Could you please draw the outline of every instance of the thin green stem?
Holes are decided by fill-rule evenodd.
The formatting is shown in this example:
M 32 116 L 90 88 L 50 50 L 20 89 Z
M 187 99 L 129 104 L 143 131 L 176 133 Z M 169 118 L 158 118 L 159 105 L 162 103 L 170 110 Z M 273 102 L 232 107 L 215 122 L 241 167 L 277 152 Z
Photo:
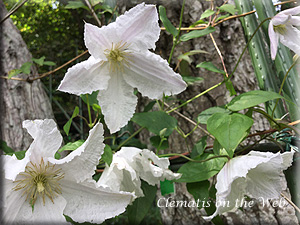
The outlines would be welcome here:
M 232 159 L 227 155 L 221 155 L 213 156 L 209 158 L 202 160 L 195 160 L 184 155 L 179 153 L 169 153 L 171 154 L 167 154 L 159 155 L 159 157 L 166 157 L 175 156 L 179 156 L 188 160 L 188 161 L 200 163 L 206 162 L 213 159 L 218 158 L 224 158 L 224 157 L 228 159 L 228 160 Z
M 173 44 L 170 54 L 168 61 L 168 64 L 170 64 L 174 51 L 174 50 L 176 46 L 179 42 L 178 42 L 180 35 L 182 23 L 184 10 L 185 2 L 185 0 L 183 0 L 183 2 L 181 10 L 180 19 L 178 33 L 174 39 L 173 42 Z
M 144 127 L 142 127 L 140 128 L 129 137 L 118 146 L 115 150 L 115 151 L 118 150 L 123 146 L 130 140 L 134 137 L 144 129 Z
M 297 60 L 295 60 L 286 73 L 282 82 L 279 90 L 279 93 L 280 95 L 283 89 L 283 87 L 289 73 L 293 67 L 297 64 Z M 274 116 L 275 110 L 278 104 L 280 99 L 277 99 L 274 107 L 272 111 L 272 117 Z
M 218 87 L 224 83 L 224 81 L 221 82 L 202 92 L 190 99 L 178 106 L 166 112 L 168 113 L 172 112 L 182 107 L 196 99 L 212 90 Z
M 92 124 L 92 118 L 91 114 L 89 101 L 88 96 L 88 94 L 86 94 L 87 104 L 88 113 L 89 117 L 89 126 L 93 125 Z
M 158 155 L 160 148 L 164 140 L 166 140 L 166 138 L 162 137 L 164 138 L 161 138 L 160 142 L 157 148 L 156 155 Z

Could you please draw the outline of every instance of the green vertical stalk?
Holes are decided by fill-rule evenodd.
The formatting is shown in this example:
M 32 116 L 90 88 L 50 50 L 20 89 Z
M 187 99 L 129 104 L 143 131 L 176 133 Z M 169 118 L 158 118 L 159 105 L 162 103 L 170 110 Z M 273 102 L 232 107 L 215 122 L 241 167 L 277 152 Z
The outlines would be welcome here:
M 250 43 L 248 49 L 250 54 L 254 69 L 256 77 L 258 81 L 259 88 L 263 90 L 270 91 L 279 92 L 280 81 L 273 76 L 276 72 L 273 67 L 269 54 L 267 54 L 266 47 L 264 43 L 264 39 L 263 33 L 259 30 Z M 245 17 L 240 18 L 244 31 L 247 42 L 251 36 L 258 26 L 258 22 L 256 16 L 252 14 Z M 254 10 L 253 9 L 253 5 L 251 0 L 235 0 L 236 7 L 240 14 Z M 274 117 L 279 118 L 286 114 L 282 102 L 279 103 L 274 112 Z M 266 110 L 270 116 L 275 106 L 275 101 L 270 101 L 265 104 Z

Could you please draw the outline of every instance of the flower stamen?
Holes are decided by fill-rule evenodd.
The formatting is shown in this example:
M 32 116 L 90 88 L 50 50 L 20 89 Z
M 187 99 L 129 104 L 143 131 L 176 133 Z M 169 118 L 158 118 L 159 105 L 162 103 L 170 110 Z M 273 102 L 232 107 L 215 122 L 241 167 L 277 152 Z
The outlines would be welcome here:
M 282 35 L 285 35 L 287 31 L 286 26 L 285 24 L 281 24 L 277 25 L 273 25 L 274 31 Z
M 59 195 L 57 194 L 61 194 L 61 188 L 59 182 L 64 176 L 60 169 L 55 169 L 55 165 L 51 165 L 49 162 L 45 163 L 42 157 L 40 164 L 35 164 L 31 162 L 26 166 L 25 171 L 19 174 L 20 177 L 14 182 L 18 184 L 12 190 L 18 191 L 23 189 L 23 193 L 22 196 L 26 195 L 26 199 L 25 201 L 29 200 L 29 202 L 33 207 L 39 195 L 41 197 L 45 206 L 45 195 L 54 203 L 53 199 Z
M 128 42 L 121 43 L 123 42 L 119 42 L 115 46 L 113 42 L 112 45 L 111 49 L 106 49 L 104 52 L 108 60 L 110 67 L 110 72 L 115 72 L 119 71 L 123 72 L 124 68 L 124 63 L 127 65 L 129 65 L 130 58 L 129 57 L 130 53 L 128 50 L 129 44 L 126 43 Z

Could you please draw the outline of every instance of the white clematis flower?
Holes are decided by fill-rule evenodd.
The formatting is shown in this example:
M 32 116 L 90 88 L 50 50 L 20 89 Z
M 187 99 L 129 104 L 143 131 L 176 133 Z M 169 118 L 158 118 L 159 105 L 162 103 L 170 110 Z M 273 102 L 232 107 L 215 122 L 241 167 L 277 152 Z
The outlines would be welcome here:
M 282 11 L 272 18 L 269 24 L 268 32 L 269 34 L 270 40 L 271 56 L 273 60 L 275 59 L 279 41 L 279 39 L 281 43 L 289 48 L 297 54 L 300 55 L 300 33 L 299 29 L 294 26 L 300 26 L 300 16 L 296 16 L 294 15 L 300 14 L 300 6 L 297 7 L 293 8 Z
M 268 199 L 279 199 L 281 191 L 287 189 L 281 185 L 286 182 L 280 182 L 282 178 L 281 175 L 282 171 L 287 169 L 291 164 L 293 160 L 293 152 L 286 152 L 282 154 L 278 153 L 252 151 L 246 155 L 236 157 L 227 162 L 217 176 L 217 180 L 216 187 L 217 191 L 216 196 L 216 204 L 217 208 L 214 214 L 203 219 L 210 220 L 216 216 L 235 209 L 238 208 L 240 203 L 245 195 L 254 198 L 267 200 Z
M 103 139 L 103 129 L 101 123 L 98 124 L 90 131 L 88 139 L 77 149 L 64 158 L 59 160 L 53 158 L 55 153 L 59 148 L 62 142 L 62 137 L 53 120 L 47 119 L 46 120 L 24 121 L 23 126 L 34 139 L 22 160 L 19 160 L 14 156 L 3 155 L 5 179 L 4 186 L 4 221 L 8 223 L 43 223 L 47 222 L 63 224 L 67 222 L 63 214 L 70 216 L 75 221 L 101 223 L 106 219 L 117 215 L 125 211 L 126 206 L 130 203 L 133 196 L 131 193 L 120 192 L 116 192 L 104 187 L 97 187 L 96 181 L 91 180 L 104 148 Z
M 78 95 L 100 90 L 97 98 L 105 117 L 105 121 L 112 134 L 117 131 L 122 127 L 126 125 L 134 113 L 137 102 L 137 98 L 133 92 L 136 87 L 143 95 L 153 99 L 160 99 L 164 94 L 168 95 L 177 94 L 185 90 L 186 86 L 180 75 L 174 72 L 169 66 L 166 60 L 148 50 L 149 49 L 155 49 L 155 42 L 159 39 L 160 30 L 157 11 L 155 5 L 147 5 L 143 3 L 131 9 L 123 15 L 117 18 L 116 21 L 100 28 L 86 22 L 84 37 L 86 47 L 91 55 L 89 59 L 73 66 L 67 72 L 58 89 L 58 90 Z
M 141 188 L 141 179 L 142 179 L 152 186 L 159 183 L 159 181 L 179 179 L 182 175 L 178 173 L 174 173 L 170 170 L 168 168 L 170 164 L 168 158 L 159 158 L 152 152 L 146 149 L 142 150 L 132 147 L 123 147 L 121 150 L 114 154 L 112 164 L 108 167 L 107 165 L 98 182 L 99 185 L 110 187 L 113 191 L 123 191 L 130 192 L 134 193 L 136 197 L 143 197 L 143 192 Z

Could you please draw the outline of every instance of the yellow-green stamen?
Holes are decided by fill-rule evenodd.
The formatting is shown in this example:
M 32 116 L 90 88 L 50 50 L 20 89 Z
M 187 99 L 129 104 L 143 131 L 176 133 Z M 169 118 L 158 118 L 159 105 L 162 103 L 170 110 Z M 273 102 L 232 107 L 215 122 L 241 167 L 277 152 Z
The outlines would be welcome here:
M 59 182 L 64 176 L 60 169 L 55 169 L 55 165 L 51 165 L 49 162 L 45 163 L 42 157 L 40 164 L 35 164 L 31 162 L 26 166 L 25 171 L 19 174 L 16 181 L 13 181 L 18 184 L 12 189 L 16 191 L 23 190 L 22 196 L 26 194 L 26 201 L 29 200 L 30 205 L 34 205 L 39 195 L 42 199 L 45 206 L 45 195 L 54 203 L 53 199 L 59 194 L 61 194 L 61 188 Z
M 282 35 L 285 35 L 287 31 L 286 26 L 285 24 L 281 24 L 277 25 L 273 25 L 274 31 Z
M 127 66 L 130 60 L 129 58 L 130 54 L 128 51 L 129 44 L 120 42 L 115 45 L 112 42 L 112 46 L 111 49 L 106 49 L 104 52 L 108 60 L 110 67 L 110 71 L 112 72 L 123 71 L 125 63 Z

